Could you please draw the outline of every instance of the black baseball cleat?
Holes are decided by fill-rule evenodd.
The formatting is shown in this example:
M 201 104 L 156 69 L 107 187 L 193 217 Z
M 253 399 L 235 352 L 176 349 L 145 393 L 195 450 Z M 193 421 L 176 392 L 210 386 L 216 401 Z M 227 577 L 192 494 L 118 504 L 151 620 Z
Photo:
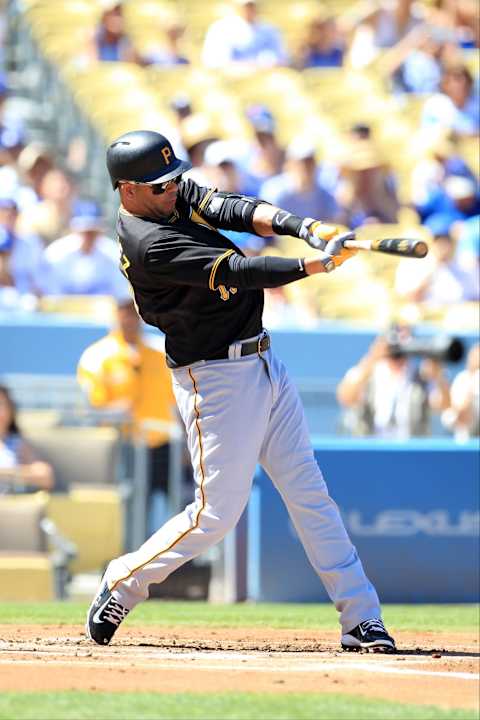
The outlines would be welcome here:
M 122 606 L 112 595 L 106 582 L 103 582 L 89 609 L 87 616 L 87 621 L 85 627 L 87 638 L 100 645 L 107 645 L 111 640 L 118 627 L 128 614 L 129 610 Z
M 373 652 L 392 653 L 396 652 L 395 640 L 388 634 L 381 619 L 370 619 L 361 623 L 347 633 L 343 634 L 341 640 L 342 649 L 348 651 L 372 650 Z

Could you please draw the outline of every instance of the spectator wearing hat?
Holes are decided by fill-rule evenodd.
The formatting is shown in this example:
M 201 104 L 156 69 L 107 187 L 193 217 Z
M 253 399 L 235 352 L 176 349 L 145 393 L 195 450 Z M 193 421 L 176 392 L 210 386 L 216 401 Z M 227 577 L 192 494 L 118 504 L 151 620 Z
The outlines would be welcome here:
M 82 200 L 75 204 L 70 226 L 71 233 L 51 243 L 45 250 L 43 254 L 41 272 L 41 289 L 44 295 L 106 295 L 116 298 L 128 295 L 128 284 L 120 269 L 119 249 L 115 242 L 103 233 L 103 221 L 100 208 L 94 201 Z
M 286 64 L 287 59 L 280 32 L 277 28 L 258 19 L 258 6 L 256 0 L 232 0 L 232 7 L 234 12 L 213 23 L 207 31 L 203 47 L 202 56 L 203 64 L 209 68 L 240 72 L 251 71 L 256 69 L 267 68 Z
M 195 181 L 200 185 L 210 185 L 209 170 L 205 164 L 204 160 L 205 152 L 209 145 L 219 140 L 219 131 L 214 127 L 210 117 L 203 113 L 192 113 L 185 117 L 181 123 L 180 128 L 181 142 L 189 158 L 193 168 L 189 172 L 188 177 Z
M 445 410 L 449 402 L 449 386 L 440 362 L 426 357 L 420 363 L 393 348 L 400 341 L 405 341 L 413 337 L 413 328 L 403 324 L 393 324 L 385 334 L 378 335 L 363 356 L 344 375 L 337 388 L 337 398 L 344 411 L 342 422 L 344 428 L 354 435 L 379 437 L 398 440 L 431 435 L 432 414 Z
M 43 244 L 37 236 L 19 231 L 17 226 L 18 214 L 18 207 L 14 198 L 0 197 L 0 307 L 7 308 L 14 308 L 33 309 L 36 304 L 36 297 L 39 291 L 39 281 L 40 267 L 43 249 Z
M 342 209 L 342 223 L 354 228 L 369 222 L 396 223 L 399 206 L 399 201 L 397 196 L 396 179 L 390 168 L 370 137 L 366 139 L 351 139 L 347 146 L 344 156 L 340 163 L 340 175 L 336 195 L 336 199 Z
M 301 217 L 321 217 L 328 222 L 336 222 L 340 215 L 340 210 L 332 193 L 325 185 L 325 180 L 322 176 L 322 168 L 317 164 L 315 147 L 304 136 L 297 136 L 287 148 L 284 172 L 264 182 L 260 189 L 259 196 L 273 205 L 284 208 L 292 213 Z
M 253 132 L 253 140 L 245 149 L 241 162 L 242 166 L 246 173 L 255 178 L 260 183 L 269 178 L 282 172 L 285 159 L 285 153 L 276 136 L 276 122 L 270 110 L 265 105 L 253 105 L 247 108 L 246 115 Z
M 414 303 L 428 303 L 435 306 L 445 306 L 466 301 L 478 301 L 480 297 L 479 280 L 479 268 L 463 268 L 456 256 L 455 242 L 446 229 L 439 227 L 433 229 L 433 238 L 429 254 L 421 263 L 406 258 L 400 262 L 397 268 L 395 283 L 396 294 L 402 299 Z
M 210 178 L 214 186 L 223 191 L 238 193 L 251 196 L 257 196 L 260 184 L 257 179 L 245 172 L 240 166 L 242 154 L 242 147 L 236 140 L 219 140 L 212 143 L 206 148 L 204 156 L 204 163 L 210 170 Z
M 423 108 L 421 123 L 423 129 L 428 133 L 446 131 L 452 131 L 461 136 L 478 136 L 480 132 L 480 103 L 477 90 L 474 84 L 473 77 L 468 67 L 462 64 L 455 64 L 445 69 L 441 79 L 440 92 L 427 99 Z
M 228 140 L 222 140 L 211 143 L 205 150 L 204 162 L 210 185 L 217 188 L 221 191 L 236 193 L 249 196 L 258 196 L 259 182 L 239 167 L 239 158 L 241 154 L 241 148 L 236 141 Z M 222 230 L 222 234 L 226 236 L 247 255 L 257 255 L 266 247 L 267 239 L 250 233 Z

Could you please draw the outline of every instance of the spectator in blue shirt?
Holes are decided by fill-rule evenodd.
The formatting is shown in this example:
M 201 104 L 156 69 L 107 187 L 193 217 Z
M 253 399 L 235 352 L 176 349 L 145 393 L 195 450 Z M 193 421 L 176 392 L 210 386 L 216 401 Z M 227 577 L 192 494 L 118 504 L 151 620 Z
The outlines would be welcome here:
M 423 139 L 420 156 L 412 171 L 411 180 L 411 199 L 416 206 L 421 206 L 428 201 L 433 192 L 441 189 L 446 178 L 452 176 L 464 177 L 476 183 L 474 174 L 458 151 L 456 140 L 452 135 L 443 133 L 439 135 L 435 133 L 431 136 Z
M 259 184 L 269 178 L 282 172 L 285 158 L 285 152 L 277 137 L 276 121 L 271 112 L 266 106 L 258 104 L 247 107 L 246 115 L 254 134 L 253 142 L 249 143 L 245 148 L 239 161 L 245 172 L 250 176 L 256 179 Z
M 299 69 L 322 67 L 341 67 L 343 63 L 345 48 L 345 44 L 339 32 L 335 18 L 330 16 L 325 17 L 317 16 L 307 25 L 305 36 L 301 41 L 298 60 L 296 64 Z
M 70 225 L 71 233 L 51 243 L 44 252 L 42 260 L 40 280 L 42 293 L 52 295 L 107 295 L 115 298 L 124 297 L 128 294 L 128 282 L 121 273 L 118 244 L 104 234 L 103 223 L 100 207 L 94 202 L 89 200 L 81 200 L 76 203 Z
M 449 232 L 454 222 L 462 221 L 479 214 L 480 210 L 480 196 L 478 184 L 470 178 L 452 175 L 446 178 L 440 187 L 434 188 L 424 202 L 416 206 L 422 220 L 425 224 L 431 228 L 441 223 L 445 231 Z
M 125 28 L 122 0 L 101 0 L 100 5 L 102 10 L 100 19 L 90 44 L 89 53 L 92 60 L 112 62 L 140 62 L 140 58 L 134 48 Z
M 36 235 L 17 232 L 18 209 L 16 201 L 9 197 L 0 197 L 0 307 L 21 307 L 33 309 L 36 303 L 36 295 L 38 294 L 40 265 L 43 249 L 43 244 Z
M 206 33 L 202 54 L 203 64 L 207 67 L 223 70 L 248 71 L 263 68 L 269 68 L 287 63 L 281 35 L 278 29 L 271 25 L 258 19 L 258 5 L 256 0 L 234 0 L 234 13 L 228 15 L 213 23 Z

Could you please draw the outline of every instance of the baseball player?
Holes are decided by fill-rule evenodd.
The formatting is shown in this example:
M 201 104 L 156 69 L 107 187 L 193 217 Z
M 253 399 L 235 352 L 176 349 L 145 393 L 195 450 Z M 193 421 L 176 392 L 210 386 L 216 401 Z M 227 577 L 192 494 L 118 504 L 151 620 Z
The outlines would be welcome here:
M 337 228 L 307 217 L 303 219 L 251 197 L 204 188 L 181 178 L 191 164 L 176 157 L 168 139 L 151 130 L 125 133 L 108 147 L 107 164 L 113 187 L 119 191 L 121 200 L 118 222 L 122 269 L 130 281 L 141 318 L 165 332 L 167 363 L 171 369 L 174 394 L 186 430 L 196 484 L 195 500 L 161 528 L 136 551 L 111 560 L 87 615 L 86 635 L 100 645 L 108 644 L 128 612 L 148 597 L 149 584 L 163 582 L 170 573 L 217 542 L 236 524 L 247 502 L 257 462 L 263 466 L 282 496 L 308 557 L 340 614 L 343 648 L 395 652 L 395 643 L 384 627 L 377 595 L 346 532 L 335 502 L 331 499 L 314 456 L 300 399 L 281 362 L 272 352 L 269 336 L 262 326 L 263 288 L 280 286 L 314 274 L 331 272 L 353 254 L 344 247 Z M 246 257 L 220 230 L 246 231 L 262 236 L 287 234 L 301 238 L 319 251 L 312 258 Z

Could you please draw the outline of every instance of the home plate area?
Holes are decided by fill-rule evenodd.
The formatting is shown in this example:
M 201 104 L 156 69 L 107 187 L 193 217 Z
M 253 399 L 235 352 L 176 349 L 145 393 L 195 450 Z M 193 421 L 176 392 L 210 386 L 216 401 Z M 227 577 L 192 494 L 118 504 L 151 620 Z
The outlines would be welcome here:
M 0 692 L 10 690 L 24 691 L 77 689 L 96 691 L 215 692 L 240 691 L 281 693 L 296 692 L 319 692 L 367 696 L 409 703 L 475 709 L 479 701 L 479 643 L 468 633 L 395 633 L 399 650 L 395 655 L 341 652 L 338 632 L 278 630 L 259 628 L 228 629 L 218 628 L 166 628 L 138 627 L 122 628 L 110 646 L 100 647 L 86 641 L 81 626 L 25 626 L 3 625 L 0 629 Z

